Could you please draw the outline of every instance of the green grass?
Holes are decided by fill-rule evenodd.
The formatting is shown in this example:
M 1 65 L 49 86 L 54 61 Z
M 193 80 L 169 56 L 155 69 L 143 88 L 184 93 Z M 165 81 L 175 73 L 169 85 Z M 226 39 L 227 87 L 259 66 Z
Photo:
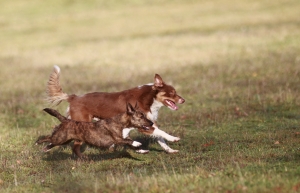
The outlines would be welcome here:
M 0 1 L 0 140 L 0 192 L 271 192 L 300 192 L 300 186 L 300 97 L 300 21 L 299 16 L 300 4 L 297 0 L 280 1 L 233 1 L 227 0 L 205 1 L 185 1 L 181 0 L 147 1 L 128 0 L 124 1 L 97 1 L 55 0 L 50 2 L 33 0 L 27 1 L 16 0 L 12 1 Z M 166 108 L 161 109 L 158 122 L 161 128 L 172 135 L 182 137 L 179 143 L 167 143 L 173 148 L 181 151 L 177 154 L 166 154 L 154 140 L 137 132 L 131 133 L 133 138 L 143 143 L 143 147 L 151 151 L 145 155 L 137 154 L 132 150 L 120 148 L 116 152 L 88 147 L 82 149 L 90 160 L 80 161 L 73 156 L 69 145 L 46 153 L 41 152 L 42 146 L 35 146 L 34 142 L 39 136 L 49 134 L 57 121 L 41 110 L 49 105 L 44 101 L 46 83 L 55 63 L 62 69 L 61 83 L 65 92 L 80 94 L 95 91 L 118 91 L 152 82 L 155 73 L 159 73 L 167 83 L 174 85 L 180 95 L 186 99 L 186 103 L 179 106 L 179 110 L 174 112 Z M 65 111 L 68 103 L 63 103 L 56 108 L 61 112 Z

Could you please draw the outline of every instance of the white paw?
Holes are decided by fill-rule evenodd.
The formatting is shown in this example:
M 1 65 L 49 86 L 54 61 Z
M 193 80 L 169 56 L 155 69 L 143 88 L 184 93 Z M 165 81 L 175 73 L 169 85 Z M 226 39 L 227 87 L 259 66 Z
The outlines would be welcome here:
M 168 141 L 173 142 L 177 142 L 181 139 L 178 137 L 172 137 L 174 136 L 167 138 Z
M 146 154 L 149 153 L 149 150 L 144 150 L 140 149 L 135 152 L 142 154 Z
M 108 149 L 110 150 L 108 151 L 114 151 L 115 149 L 115 144 L 111 145 Z
M 178 153 L 180 151 L 178 150 L 174 150 L 170 148 L 171 149 L 167 149 L 166 152 L 169 153 Z
M 50 152 L 48 151 L 52 150 L 45 147 L 43 150 L 43 152 Z
M 143 144 L 139 143 L 141 142 L 133 141 L 132 146 L 137 147 L 141 146 Z

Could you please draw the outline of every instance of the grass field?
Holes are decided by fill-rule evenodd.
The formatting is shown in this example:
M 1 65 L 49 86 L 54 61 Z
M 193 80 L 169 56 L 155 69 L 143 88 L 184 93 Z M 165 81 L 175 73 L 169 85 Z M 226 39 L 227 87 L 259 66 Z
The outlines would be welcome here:
M 0 184 L 0 192 L 188 192 L 300 192 L 300 33 L 299 0 L 255 0 L 251 1 L 217 0 L 212 1 L 176 0 L 138 0 L 113 1 L 95 0 L 54 0 L 50 1 L 24 0 L 0 1 Z M 176 112 L 162 107 L 158 121 L 161 129 L 182 139 L 177 143 L 167 143 L 174 149 L 180 150 L 179 154 L 166 154 L 154 140 L 137 132 L 132 132 L 131 137 L 143 143 L 143 148 L 151 150 L 147 155 L 136 154 L 133 150 L 119 148 L 114 152 L 87 147 L 83 150 L 90 160 L 80 161 L 72 154 L 70 146 L 58 147 L 47 153 L 41 152 L 43 146 L 35 146 L 34 142 L 39 136 L 51 133 L 53 126 L 59 122 L 41 110 L 49 105 L 44 101 L 47 80 L 54 64 L 61 66 L 61 83 L 65 92 L 80 94 L 95 91 L 118 91 L 152 82 L 155 73 L 160 74 L 166 82 L 172 84 L 186 101 Z M 63 103 L 55 108 L 64 113 L 68 103 Z

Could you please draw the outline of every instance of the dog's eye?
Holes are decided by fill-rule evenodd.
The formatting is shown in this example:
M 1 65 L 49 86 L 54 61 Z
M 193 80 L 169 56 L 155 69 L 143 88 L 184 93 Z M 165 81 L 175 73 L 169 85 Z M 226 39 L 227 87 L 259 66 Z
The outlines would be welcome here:
M 169 95 L 173 96 L 177 93 L 175 92 L 177 91 L 173 90 L 169 92 Z

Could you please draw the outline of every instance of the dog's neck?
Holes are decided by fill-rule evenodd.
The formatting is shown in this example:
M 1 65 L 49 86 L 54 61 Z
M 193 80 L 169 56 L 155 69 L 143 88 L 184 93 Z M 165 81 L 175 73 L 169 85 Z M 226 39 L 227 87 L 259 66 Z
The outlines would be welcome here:
M 154 99 L 153 98 L 153 102 L 151 106 L 150 107 L 150 112 L 147 113 L 147 118 L 148 118 L 153 121 L 156 121 L 158 117 L 158 112 L 162 106 L 165 106 L 162 103 Z
M 158 111 L 161 106 L 160 105 L 160 104 L 155 103 L 156 101 L 155 99 L 159 91 L 154 89 L 153 90 L 153 85 L 152 83 L 150 84 L 143 85 L 132 89 L 132 93 L 134 93 L 135 99 L 136 100 L 138 101 L 140 108 L 144 110 L 145 112 L 145 113 L 153 111 Z

